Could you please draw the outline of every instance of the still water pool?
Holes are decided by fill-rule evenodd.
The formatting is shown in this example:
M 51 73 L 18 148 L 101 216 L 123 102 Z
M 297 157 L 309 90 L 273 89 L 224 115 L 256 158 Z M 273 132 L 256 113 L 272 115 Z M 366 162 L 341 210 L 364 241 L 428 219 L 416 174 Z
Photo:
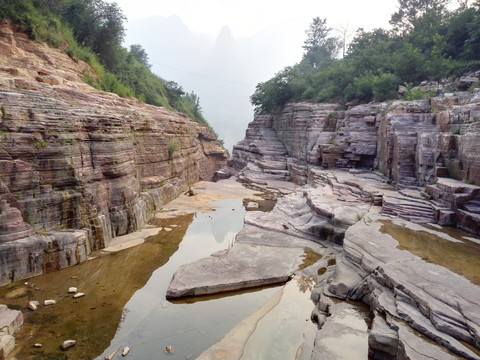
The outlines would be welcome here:
M 41 276 L 7 287 L 0 289 L 0 302 L 24 311 L 25 324 L 16 336 L 17 346 L 9 358 L 24 359 L 102 359 L 119 347 L 130 346 L 130 359 L 194 359 L 204 350 L 218 341 L 236 324 L 268 300 L 279 289 L 271 288 L 172 302 L 166 301 L 165 294 L 174 272 L 182 265 L 224 249 L 233 243 L 236 233 L 242 228 L 245 212 L 241 199 L 214 201 L 215 211 L 178 217 L 168 220 L 157 220 L 156 226 L 168 226 L 173 230 L 148 238 L 144 244 L 109 255 L 98 253 L 94 259 L 77 266 Z M 41 304 L 46 299 L 56 299 L 58 304 L 48 307 L 42 306 L 35 312 L 28 310 L 28 300 L 38 300 Z M 75 300 L 66 292 L 72 285 L 87 296 Z M 75 339 L 78 344 L 64 352 L 60 350 L 61 343 L 68 339 Z M 166 353 L 166 345 L 174 348 L 172 353 Z M 40 343 L 44 346 L 39 349 L 34 348 L 34 343 Z
M 167 357 L 170 359 L 194 359 L 205 349 L 219 340 L 238 322 L 264 303 L 275 292 L 274 288 L 231 294 L 227 296 L 214 296 L 170 302 L 165 299 L 165 294 L 174 272 L 183 264 L 208 256 L 212 253 L 226 248 L 234 242 L 235 235 L 242 229 L 245 212 L 241 200 L 222 200 L 214 203 L 217 211 L 205 213 L 197 213 L 188 228 L 179 247 L 166 264 L 154 271 L 145 286 L 137 291 L 127 303 L 123 311 L 122 321 L 109 347 L 97 360 L 119 347 L 127 345 L 132 349 L 132 356 L 137 359 L 153 359 L 166 352 L 166 346 L 172 346 L 174 352 Z

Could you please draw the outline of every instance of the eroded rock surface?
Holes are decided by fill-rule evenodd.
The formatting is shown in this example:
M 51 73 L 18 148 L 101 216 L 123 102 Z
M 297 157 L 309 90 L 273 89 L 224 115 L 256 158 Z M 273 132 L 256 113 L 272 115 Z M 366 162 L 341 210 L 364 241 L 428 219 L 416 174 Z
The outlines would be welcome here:
M 387 194 L 384 200 L 384 211 L 418 222 L 435 221 L 444 225 L 458 225 L 476 234 L 480 234 L 479 209 L 480 199 L 477 193 L 461 182 L 480 183 L 478 156 L 480 145 L 475 139 L 479 136 L 480 93 L 477 88 L 473 93 L 467 92 L 447 93 L 429 100 L 404 101 L 364 104 L 340 111 L 337 104 L 289 104 L 275 114 L 259 114 L 249 125 L 244 140 L 235 146 L 227 168 L 222 171 L 223 175 L 237 173 L 240 180 L 255 185 L 264 185 L 275 180 L 288 180 L 300 185 L 311 184 L 318 168 L 375 169 L 385 177 L 385 181 L 405 190 L 403 194 Z M 444 186 L 436 180 L 446 177 L 458 180 L 457 184 Z M 453 196 L 441 196 L 443 192 L 457 194 Z M 465 190 L 464 197 L 458 194 Z M 427 192 L 422 191 L 427 185 Z
M 100 249 L 108 245 L 112 237 L 123 235 L 142 228 L 154 211 L 186 190 L 188 186 L 200 180 L 208 180 L 226 163 L 226 155 L 210 130 L 180 113 L 139 103 L 135 100 L 121 98 L 114 94 L 97 91 L 82 81 L 84 74 L 90 72 L 88 65 L 80 60 L 76 62 L 63 53 L 28 39 L 26 35 L 13 30 L 7 22 L 0 24 L 0 104 L 2 108 L 0 126 L 0 284 L 70 265 L 83 261 L 92 249 Z M 82 232 L 70 233 L 61 233 L 71 229 Z
M 20 311 L 8 309 L 6 305 L 0 305 L 0 359 L 6 359 L 15 346 L 15 339 L 13 335 L 18 331 L 23 323 L 23 315 Z
M 271 115 L 261 114 L 249 125 L 245 139 L 236 146 L 223 174 L 237 174 L 240 181 L 265 189 L 290 187 L 280 182 L 286 180 L 304 186 L 285 192 L 272 213 L 246 218 L 245 235 L 252 229 L 252 223 L 257 228 L 309 237 L 329 249 L 331 258 L 323 260 L 312 295 L 315 306 L 311 316 L 319 328 L 311 358 L 345 359 L 359 356 L 358 348 L 374 359 L 480 359 L 479 329 L 480 297 L 478 266 L 480 256 L 479 187 L 470 183 L 477 182 L 478 144 L 473 143 L 473 136 L 477 136 L 479 92 L 470 93 L 462 92 L 442 95 L 431 100 L 362 105 L 340 112 L 334 104 L 287 104 L 283 110 Z M 368 305 L 367 316 L 348 320 L 348 313 L 359 306 L 359 302 Z M 475 235 L 456 235 L 444 225 L 457 226 Z M 346 342 L 355 344 L 350 350 L 338 351 Z M 346 170 L 326 170 L 340 167 Z

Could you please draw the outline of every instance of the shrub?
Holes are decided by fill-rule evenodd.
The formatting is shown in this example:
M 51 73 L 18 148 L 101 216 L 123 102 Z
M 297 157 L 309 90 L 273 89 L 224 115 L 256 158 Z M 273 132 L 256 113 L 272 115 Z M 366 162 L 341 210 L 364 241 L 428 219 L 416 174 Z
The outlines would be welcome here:
M 168 149 L 168 160 L 171 160 L 177 148 L 177 144 L 178 145 L 176 141 L 172 139 L 168 143 L 167 151 Z
M 373 97 L 375 101 L 383 101 L 397 97 L 397 91 L 400 80 L 396 75 L 388 73 L 381 73 L 372 79 L 373 81 L 372 87 L 373 93 Z
M 47 143 L 43 140 L 39 140 L 41 141 L 34 141 L 33 144 L 35 148 L 39 149 L 47 147 Z

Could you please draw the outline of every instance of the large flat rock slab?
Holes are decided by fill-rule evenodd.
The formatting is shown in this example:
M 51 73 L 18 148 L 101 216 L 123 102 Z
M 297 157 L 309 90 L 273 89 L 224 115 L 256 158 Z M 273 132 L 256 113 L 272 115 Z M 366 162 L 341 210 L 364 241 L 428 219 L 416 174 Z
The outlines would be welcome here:
M 364 276 L 364 280 L 353 284 L 351 290 L 334 286 L 335 279 L 327 290 L 344 298 L 362 298 L 367 294 L 372 308 L 403 322 L 435 342 L 444 346 L 456 354 L 468 359 L 480 359 L 480 287 L 466 277 L 446 267 L 450 264 L 434 264 L 433 249 L 429 257 L 423 258 L 399 247 L 399 242 L 396 237 L 400 236 L 399 229 L 405 234 L 410 230 L 414 239 L 424 233 L 438 234 L 438 231 L 399 220 L 394 221 L 398 229 L 389 233 L 382 231 L 384 225 L 390 222 L 384 217 L 370 214 L 364 219 L 348 229 L 344 241 L 344 255 L 350 264 L 357 268 L 358 272 Z M 459 240 L 445 235 L 442 240 L 457 244 Z M 464 345 L 470 343 L 477 351 Z M 421 348 L 415 348 L 419 353 Z
M 231 249 L 180 267 L 175 274 L 166 295 L 170 299 L 191 296 L 203 295 L 274 284 L 286 282 L 302 263 L 304 255 L 304 248 L 289 248 L 237 243 Z
M 276 207 L 269 213 L 254 211 L 248 212 L 245 218 L 245 225 L 241 232 L 236 236 L 234 244 L 231 248 L 179 268 L 174 275 L 167 293 L 167 298 L 172 299 L 189 296 L 203 295 L 274 284 L 285 283 L 300 268 L 306 267 L 311 264 L 304 264 L 307 249 L 321 255 L 325 250 L 325 246 L 313 240 L 318 240 L 314 230 L 318 224 L 317 216 L 313 216 L 302 192 L 295 192 L 279 200 Z

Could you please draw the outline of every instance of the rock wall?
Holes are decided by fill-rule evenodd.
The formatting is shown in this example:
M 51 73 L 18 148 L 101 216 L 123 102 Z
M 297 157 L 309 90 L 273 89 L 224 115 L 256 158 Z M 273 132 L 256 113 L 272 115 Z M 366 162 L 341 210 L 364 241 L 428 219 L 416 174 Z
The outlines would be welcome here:
M 430 100 L 398 101 L 387 103 L 373 103 L 355 106 L 346 111 L 340 110 L 338 104 L 314 104 L 310 103 L 288 104 L 278 113 L 257 115 L 248 128 L 245 139 L 234 147 L 232 157 L 229 162 L 230 169 L 223 172 L 239 171 L 240 179 L 252 183 L 262 184 L 275 173 L 278 180 L 290 180 L 301 185 L 311 182 L 316 168 L 328 169 L 339 168 L 375 170 L 384 175 L 387 181 L 402 189 L 406 188 L 435 187 L 439 178 L 447 177 L 470 183 L 480 183 L 480 142 L 476 141 L 480 133 L 480 88 L 472 92 L 459 92 L 443 94 Z M 431 202 L 426 211 L 434 215 L 425 216 L 421 214 L 417 219 L 432 219 L 443 224 L 455 224 L 475 233 L 480 233 L 480 213 L 476 205 L 480 202 L 476 191 L 467 194 L 447 197 L 440 196 L 441 191 L 429 189 L 421 195 Z M 396 202 L 385 202 L 385 211 L 397 215 L 402 212 Z M 462 186 L 454 184 L 455 191 L 463 193 Z M 459 197 L 465 200 L 459 204 Z
M 246 138 L 234 147 L 233 158 L 230 163 L 238 168 L 240 157 L 245 164 L 246 153 L 253 152 L 248 146 L 265 127 L 271 129 L 285 149 L 288 156 L 294 158 L 297 164 L 321 165 L 325 168 L 360 168 L 377 169 L 394 182 L 403 185 L 424 185 L 433 183 L 436 177 L 447 176 L 466 181 L 480 183 L 479 160 L 477 155 L 480 150 L 480 144 L 474 140 L 478 136 L 480 115 L 480 93 L 478 89 L 473 92 L 460 92 L 444 94 L 430 100 L 400 101 L 389 103 L 372 103 L 353 107 L 346 111 L 340 111 L 337 104 L 321 104 L 301 103 L 287 104 L 279 113 L 268 115 L 257 115 L 247 131 Z
M 14 31 L 6 22 L 0 25 L 0 185 L 0 284 L 85 261 L 92 249 L 100 249 L 107 245 L 112 237 L 125 234 L 141 228 L 148 220 L 151 213 L 186 190 L 188 186 L 200 180 L 207 180 L 226 163 L 226 155 L 210 130 L 198 124 L 183 114 L 95 90 L 82 81 L 83 73 L 89 70 L 87 64 L 80 61 L 76 62 L 57 50 L 31 41 L 23 34 Z

